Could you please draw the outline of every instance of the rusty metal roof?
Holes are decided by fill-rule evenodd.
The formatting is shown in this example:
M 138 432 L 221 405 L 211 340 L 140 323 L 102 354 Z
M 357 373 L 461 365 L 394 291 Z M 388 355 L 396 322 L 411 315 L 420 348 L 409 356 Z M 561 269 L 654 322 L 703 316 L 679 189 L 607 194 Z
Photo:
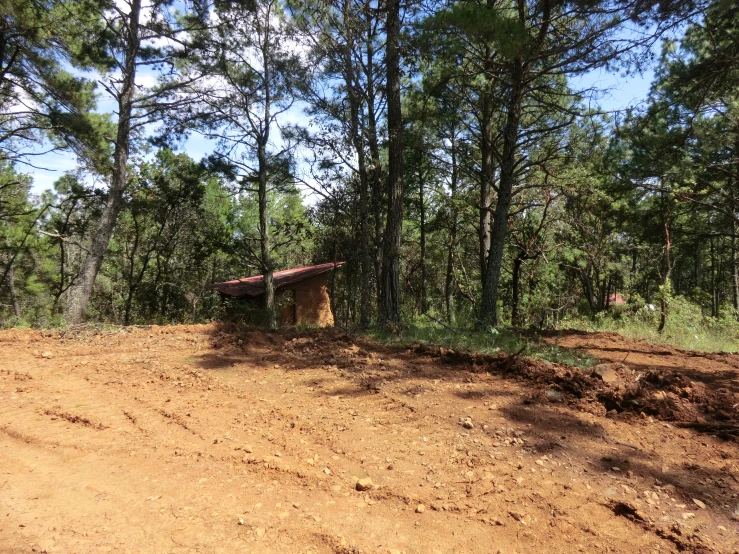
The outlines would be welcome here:
M 293 268 L 272 273 L 275 291 L 311 277 L 324 273 L 338 267 L 342 266 L 345 262 L 332 262 L 323 264 Z M 236 298 L 248 296 L 255 297 L 262 295 L 264 291 L 263 275 L 258 275 L 229 281 L 211 284 L 208 288 L 216 290 L 223 295 Z

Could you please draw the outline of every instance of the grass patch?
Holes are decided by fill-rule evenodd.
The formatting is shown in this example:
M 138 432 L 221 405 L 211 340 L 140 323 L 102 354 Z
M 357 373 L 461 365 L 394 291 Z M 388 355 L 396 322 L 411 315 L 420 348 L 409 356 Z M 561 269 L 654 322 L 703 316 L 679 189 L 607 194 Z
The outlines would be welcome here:
M 717 318 L 703 315 L 700 307 L 681 297 L 673 297 L 670 302 L 666 326 L 662 333 L 658 333 L 659 315 L 658 309 L 652 309 L 647 305 L 622 307 L 609 313 L 600 314 L 591 319 L 580 318 L 564 322 L 562 328 L 571 328 L 594 332 L 616 332 L 628 338 L 641 340 L 653 344 L 666 344 L 686 350 L 693 350 L 707 352 L 739 352 L 739 324 L 736 314 L 731 310 L 725 310 L 723 317 Z
M 511 330 L 492 330 L 488 332 L 478 332 L 467 329 L 458 329 L 452 330 L 433 323 L 414 323 L 401 329 L 396 334 L 383 329 L 374 329 L 367 332 L 370 338 L 389 345 L 432 344 L 460 351 L 488 354 L 510 354 L 519 353 L 524 357 L 547 360 L 551 362 L 581 368 L 593 367 L 598 361 L 585 353 L 547 344 L 535 337 L 525 336 Z
M 708 352 L 739 352 L 739 345 L 735 336 L 709 329 L 688 330 L 684 329 L 674 329 L 666 328 L 662 334 L 658 333 L 656 328 L 633 324 L 620 325 L 616 322 L 615 324 L 602 326 L 603 330 L 614 331 L 628 338 L 636 339 L 655 344 L 667 344 L 681 349 Z

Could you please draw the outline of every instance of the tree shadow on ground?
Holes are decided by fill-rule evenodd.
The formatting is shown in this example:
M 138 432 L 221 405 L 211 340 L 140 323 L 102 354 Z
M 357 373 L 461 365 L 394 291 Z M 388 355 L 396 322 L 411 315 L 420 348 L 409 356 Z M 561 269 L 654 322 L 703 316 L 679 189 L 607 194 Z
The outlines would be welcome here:
M 356 389 L 350 386 L 346 394 L 359 395 L 364 391 L 375 392 L 386 384 L 400 383 L 409 379 L 464 384 L 479 382 L 481 372 L 526 384 L 533 394 L 552 388 L 569 398 L 588 398 L 612 409 L 613 389 L 587 371 L 542 361 L 501 354 L 496 356 L 469 354 L 426 345 L 406 346 L 386 346 L 362 336 L 354 335 L 334 329 L 305 329 L 289 328 L 275 332 L 231 324 L 216 324 L 211 331 L 211 351 L 199 355 L 196 362 L 202 369 L 221 370 L 242 364 L 267 370 L 276 367 L 291 371 L 332 371 L 356 383 Z M 453 391 L 458 397 L 470 400 L 506 395 L 490 387 L 481 387 L 476 390 Z M 712 376 L 707 386 L 725 388 L 730 375 Z M 674 420 L 675 414 L 653 413 L 653 417 Z M 637 403 L 633 405 L 623 401 L 620 409 L 639 410 Z M 696 401 L 695 406 L 699 411 L 716 400 L 710 397 L 708 404 Z M 669 387 L 673 385 L 656 383 L 649 390 Z M 709 411 L 703 414 L 710 424 L 713 413 Z M 704 432 L 713 433 L 716 429 L 708 425 Z M 728 425 L 724 418 L 718 425 Z M 706 377 L 697 372 L 696 377 Z M 737 422 L 731 419 L 730 426 Z
M 600 425 L 592 425 L 577 417 L 566 408 L 512 406 L 502 410 L 508 420 L 528 426 L 527 445 L 536 453 L 553 453 L 558 458 L 565 458 L 573 462 L 578 462 L 590 471 L 610 476 L 636 487 L 639 480 L 663 488 L 667 485 L 674 487 L 673 497 L 690 506 L 693 498 L 703 499 L 710 507 L 718 512 L 726 512 L 722 505 L 736 495 L 728 481 L 726 472 L 712 468 L 703 463 L 689 463 L 678 460 L 667 451 L 645 449 L 641 446 L 615 439 Z
M 375 395 L 390 385 L 393 394 L 401 397 L 418 395 L 421 407 L 425 392 L 438 382 L 445 382 L 448 396 L 473 402 L 504 397 L 508 402 L 499 410 L 506 422 L 526 429 L 526 446 L 532 453 L 547 454 L 566 459 L 594 474 L 612 477 L 634 488 L 673 486 L 668 494 L 688 505 L 697 497 L 718 513 L 723 512 L 722 499 L 736 503 L 736 494 L 724 471 L 710 465 L 703 455 L 698 461 L 683 463 L 675 449 L 662 451 L 613 438 L 601 423 L 592 424 L 577 415 L 586 399 L 597 404 L 597 393 L 602 383 L 578 370 L 544 362 L 506 356 L 467 356 L 427 348 L 391 347 L 335 330 L 289 330 L 273 333 L 253 329 L 215 326 L 211 334 L 211 351 L 198 355 L 196 362 L 202 369 L 221 370 L 246 365 L 252 369 L 271 370 L 277 363 L 282 370 L 307 372 L 304 384 L 316 398 L 331 396 L 357 398 Z M 552 388 L 561 391 L 570 406 L 549 403 L 542 399 L 542 392 Z M 636 428 L 647 423 L 627 414 L 615 416 Z M 521 385 L 520 390 L 504 390 L 508 382 Z M 734 443 L 726 443 L 729 448 L 735 450 Z M 488 374 L 499 378 L 492 381 Z

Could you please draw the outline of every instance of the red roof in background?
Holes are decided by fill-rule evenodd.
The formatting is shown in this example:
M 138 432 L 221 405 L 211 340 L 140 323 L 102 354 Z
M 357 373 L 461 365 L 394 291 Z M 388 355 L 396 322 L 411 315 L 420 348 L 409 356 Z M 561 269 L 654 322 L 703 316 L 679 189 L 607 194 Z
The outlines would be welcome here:
M 620 294 L 616 293 L 609 295 L 609 303 L 618 305 L 622 304 L 626 304 L 626 302 Z
M 318 265 L 293 268 L 273 273 L 273 280 L 275 290 L 291 285 L 306 279 L 326 272 L 341 266 L 346 262 L 331 262 Z M 209 285 L 208 288 L 214 289 L 224 295 L 236 298 L 246 296 L 256 297 L 264 293 L 264 287 L 262 274 L 256 276 L 248 277 Z

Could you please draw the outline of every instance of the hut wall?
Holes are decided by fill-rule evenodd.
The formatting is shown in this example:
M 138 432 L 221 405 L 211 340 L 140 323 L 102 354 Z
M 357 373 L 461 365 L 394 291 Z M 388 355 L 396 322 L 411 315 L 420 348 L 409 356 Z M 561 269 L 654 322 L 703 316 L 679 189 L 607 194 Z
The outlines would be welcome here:
M 295 299 L 296 293 L 292 290 L 286 290 L 277 293 L 278 304 L 282 306 L 281 311 L 280 325 L 283 326 L 296 324 L 296 308 Z
M 295 315 L 296 323 L 301 324 L 324 326 L 334 326 L 334 318 L 331 309 L 329 296 L 327 286 L 328 273 L 323 273 L 295 284 L 291 287 L 295 292 Z

